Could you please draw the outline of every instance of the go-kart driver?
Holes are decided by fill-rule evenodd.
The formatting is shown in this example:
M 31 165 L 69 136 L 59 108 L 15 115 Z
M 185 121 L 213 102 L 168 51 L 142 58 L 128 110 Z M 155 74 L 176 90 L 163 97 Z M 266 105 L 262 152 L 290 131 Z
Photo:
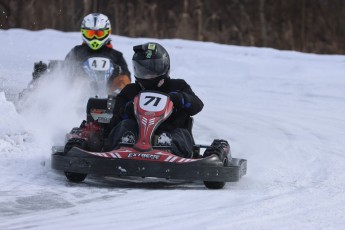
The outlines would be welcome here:
M 74 73 L 78 72 L 83 70 L 82 63 L 88 58 L 94 56 L 104 57 L 108 58 L 113 61 L 113 64 L 117 65 L 121 68 L 115 71 L 109 82 L 109 90 L 108 90 L 110 94 L 116 90 L 120 91 L 123 87 L 131 82 L 130 75 L 127 64 L 124 58 L 122 53 L 114 49 L 111 43 L 111 25 L 108 17 L 103 14 L 93 13 L 86 16 L 83 20 L 81 26 L 81 31 L 82 35 L 83 43 L 74 47 L 67 55 L 65 59 L 66 64 L 68 69 Z
M 184 157 L 191 157 L 194 142 L 192 135 L 186 127 L 189 118 L 201 111 L 203 107 L 203 103 L 195 94 L 187 83 L 182 79 L 171 79 L 169 75 L 170 67 L 170 60 L 169 55 L 165 48 L 159 44 L 151 42 L 133 47 L 134 53 L 132 60 L 136 82 L 126 86 L 117 97 L 116 103 L 113 112 L 114 116 L 110 125 L 110 131 L 109 139 L 112 149 L 117 149 L 119 142 L 127 142 L 134 143 L 138 133 L 138 126 L 134 116 L 133 105 L 133 99 L 141 90 L 152 90 L 169 94 L 174 106 L 174 110 L 170 117 L 160 125 L 156 131 L 163 143 L 157 143 L 159 144 L 172 147 L 172 153 Z
M 83 62 L 92 57 L 98 57 L 109 58 L 117 67 L 110 78 L 108 88 L 108 93 L 112 94 L 117 91 L 118 92 L 127 84 L 131 83 L 130 72 L 122 53 L 114 49 L 111 43 L 111 25 L 107 16 L 97 13 L 93 13 L 86 16 L 82 21 L 81 28 L 83 43 L 74 47 L 66 56 L 63 65 L 64 70 L 67 71 L 67 75 L 76 76 L 84 75 L 83 66 Z M 33 75 L 33 81 L 29 84 L 34 84 L 37 79 L 47 72 L 48 65 L 42 62 L 35 63 Z

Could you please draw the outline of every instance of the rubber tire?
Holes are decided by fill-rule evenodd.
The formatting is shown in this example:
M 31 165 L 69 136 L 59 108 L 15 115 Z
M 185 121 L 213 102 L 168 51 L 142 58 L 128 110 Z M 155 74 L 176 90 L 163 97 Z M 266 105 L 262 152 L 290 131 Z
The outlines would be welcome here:
M 69 140 L 68 140 L 66 144 L 65 143 L 64 152 L 66 155 L 68 151 L 74 147 L 77 147 L 82 149 L 87 150 L 88 142 L 87 144 L 86 140 L 77 138 L 73 138 Z
M 89 140 L 87 144 L 87 150 L 93 152 L 101 152 L 102 150 L 103 144 L 104 146 L 104 141 L 100 133 L 93 133 L 89 135 L 88 140 Z M 86 144 L 84 145 L 85 147 L 86 145 Z
M 205 181 L 203 182 L 206 188 L 211 189 L 221 189 L 225 186 L 226 182 L 221 182 L 209 181 Z M 226 166 L 228 165 L 228 159 L 226 156 L 223 162 L 223 165 Z
M 87 175 L 87 174 L 78 173 L 70 172 L 64 172 L 67 179 L 72 182 L 76 183 L 80 183 L 80 182 L 84 181 Z
M 82 139 L 72 138 L 66 144 L 64 150 L 65 155 L 69 150 L 75 146 L 80 148 L 85 149 L 87 145 L 86 141 Z M 67 172 L 65 171 L 64 173 L 67 179 L 72 182 L 77 183 L 84 181 L 87 175 L 87 174 L 71 172 Z
M 222 182 L 208 181 L 204 181 L 204 185 L 209 189 L 221 189 L 225 186 L 226 182 Z M 228 156 L 226 155 L 219 156 L 218 154 L 219 159 L 222 161 L 223 161 L 223 165 L 226 166 L 228 165 Z M 214 140 L 211 146 L 219 145 L 218 144 L 218 142 L 223 140 Z M 209 156 L 213 154 L 210 152 L 204 154 L 204 157 L 208 157 Z
M 218 182 L 208 181 L 204 181 L 205 188 L 206 186 L 209 189 L 222 189 L 225 185 L 226 182 Z

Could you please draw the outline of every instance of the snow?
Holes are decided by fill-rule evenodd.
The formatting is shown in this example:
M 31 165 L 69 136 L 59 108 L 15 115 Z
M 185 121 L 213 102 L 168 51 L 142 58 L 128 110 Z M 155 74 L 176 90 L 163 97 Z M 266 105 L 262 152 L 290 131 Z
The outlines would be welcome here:
M 62 173 L 51 169 L 50 164 L 51 146 L 63 143 L 65 132 L 78 125 L 84 119 L 85 97 L 80 84 L 69 85 L 61 79 L 42 82 L 43 87 L 17 109 L 12 102 L 21 90 L 25 88 L 31 79 L 33 63 L 41 60 L 62 59 L 73 46 L 81 42 L 80 34 L 46 30 L 35 32 L 18 29 L 0 30 L 0 86 L 0 220 L 0 229 L 312 229 L 343 229 L 345 222 L 345 175 L 344 170 L 345 162 L 345 80 L 344 75 L 345 55 L 320 55 L 253 47 L 242 47 L 174 39 L 164 40 L 113 36 L 114 47 L 122 51 L 132 71 L 131 60 L 133 46 L 150 41 L 158 41 L 168 49 L 172 60 L 171 75 L 177 78 L 184 78 L 205 103 L 204 110 L 196 116 L 193 132 L 197 143 L 208 144 L 217 138 L 227 139 L 231 143 L 233 157 L 248 159 L 248 173 L 239 182 L 226 184 L 225 189 L 214 191 L 206 189 L 202 183 L 187 183 L 147 179 L 139 179 L 131 182 L 109 178 L 88 177 L 84 183 L 74 184 L 67 181 Z

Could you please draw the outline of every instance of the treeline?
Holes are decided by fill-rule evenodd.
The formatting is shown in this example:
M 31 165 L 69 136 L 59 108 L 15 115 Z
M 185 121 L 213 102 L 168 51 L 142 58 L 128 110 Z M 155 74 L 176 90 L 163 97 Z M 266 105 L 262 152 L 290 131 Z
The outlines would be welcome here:
M 114 34 L 132 37 L 177 38 L 205 41 L 210 41 L 227 44 L 264 47 L 318 53 L 345 54 L 345 1 L 340 0 L 196 0 L 0 0 L 0 29 L 19 28 L 34 30 L 49 28 L 65 31 L 79 31 L 82 17 L 92 12 L 100 12 L 106 14 L 111 20 Z

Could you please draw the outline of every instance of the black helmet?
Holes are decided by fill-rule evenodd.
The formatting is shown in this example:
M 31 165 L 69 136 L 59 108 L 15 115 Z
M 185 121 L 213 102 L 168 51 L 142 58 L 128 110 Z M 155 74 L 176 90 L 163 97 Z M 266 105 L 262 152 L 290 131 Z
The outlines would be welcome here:
M 143 85 L 146 85 L 145 89 L 151 83 L 152 86 L 156 86 L 156 84 L 160 79 L 167 78 L 169 74 L 170 68 L 170 60 L 168 52 L 166 51 L 164 47 L 157 43 L 150 42 L 142 45 L 135 46 L 133 47 L 134 53 L 132 60 L 134 69 L 134 74 L 137 81 Z

